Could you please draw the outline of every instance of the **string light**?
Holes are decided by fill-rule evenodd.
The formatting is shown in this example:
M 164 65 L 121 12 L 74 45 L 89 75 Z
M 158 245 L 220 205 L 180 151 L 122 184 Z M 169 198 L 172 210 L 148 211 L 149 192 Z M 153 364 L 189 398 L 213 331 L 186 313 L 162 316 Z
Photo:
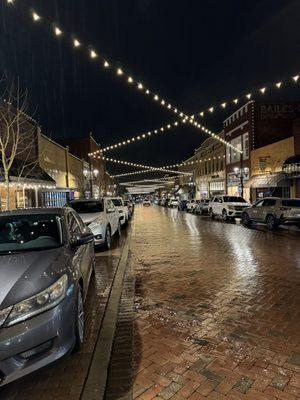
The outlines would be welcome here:
M 260 91 L 263 95 L 265 93 L 266 89 L 266 87 L 264 87 L 260 89 Z
M 126 146 L 136 141 L 144 140 L 152 136 L 152 135 L 156 135 L 165 132 L 166 129 L 170 130 L 173 127 L 178 127 L 180 122 L 176 121 L 164 126 L 162 126 L 154 130 L 142 133 L 139 134 L 133 137 L 125 139 L 117 143 L 113 144 L 91 153 L 89 153 L 89 156 L 93 156 L 97 154 L 103 153 L 122 147 Z
M 191 117 L 182 111 L 175 107 L 170 103 L 162 99 L 158 104 L 175 113 L 179 113 L 180 117 L 187 119 Z M 153 96 L 152 98 L 156 101 L 159 96 L 151 91 L 147 88 L 140 82 L 137 86 L 138 91 L 147 95 L 152 94 Z M 119 76 L 124 75 L 128 81 L 129 75 L 125 74 L 121 68 L 116 68 L 116 72 Z M 58 26 L 54 26 L 54 32 L 56 36 L 60 36 L 63 32 Z M 296 84 L 299 79 L 300 75 L 295 75 L 291 77 Z M 108 62 L 102 58 L 104 68 L 108 68 L 110 66 Z M 212 106 L 207 109 L 211 112 L 214 112 L 216 106 Z M 223 104 L 230 103 L 228 100 L 220 104 L 220 108 L 225 108 Z M 252 91 L 246 95 L 246 96 L 249 101 L 252 96 Z M 95 58 L 96 53 L 90 52 L 91 58 Z M 237 98 L 231 101 L 235 104 L 237 104 L 239 98 Z M 13 4 L 15 0 L 7 0 L 7 3 Z M 198 114 L 202 117 L 206 114 L 202 111 Z M 276 84 L 276 87 L 280 89 L 282 82 L 279 81 L 280 85 Z M 210 131 L 205 128 L 202 130 L 209 134 Z M 224 145 L 229 145 L 229 143 L 223 140 Z M 264 91 L 259 91 L 263 94 L 267 87 L 263 87 Z M 217 138 L 217 135 L 210 135 L 213 137 Z M 130 80 L 127 82 L 131 83 Z
M 137 168 L 148 169 L 146 170 L 153 171 L 157 171 L 173 173 L 178 173 L 178 171 L 168 169 L 165 167 L 156 167 L 140 164 L 135 163 L 126 161 L 109 158 L 101 156 L 99 156 L 96 158 L 106 160 L 104 161 L 122 165 L 131 166 Z M 179 172 L 187 175 L 192 175 L 191 173 L 187 172 Z
M 34 21 L 38 21 L 42 18 L 35 12 L 32 12 L 32 17 Z
M 129 76 L 128 78 L 128 82 L 131 83 L 133 82 L 133 78 Z
M 90 51 L 90 57 L 93 59 L 97 58 L 97 54 L 92 48 Z
M 56 36 L 58 36 L 62 35 L 62 31 L 59 27 L 55 26 L 54 31 Z
M 76 39 L 74 39 L 73 42 L 74 47 L 78 47 L 82 44 Z
M 282 84 L 282 82 L 277 82 L 276 85 L 277 88 L 281 88 Z

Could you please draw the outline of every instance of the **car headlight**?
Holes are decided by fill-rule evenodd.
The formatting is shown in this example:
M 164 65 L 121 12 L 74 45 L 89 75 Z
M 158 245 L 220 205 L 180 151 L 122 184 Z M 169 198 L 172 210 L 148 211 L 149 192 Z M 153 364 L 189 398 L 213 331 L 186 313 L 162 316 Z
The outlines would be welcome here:
M 234 210 L 236 208 L 232 205 L 228 205 L 228 209 L 230 210 Z
M 11 326 L 15 324 L 23 321 L 47 310 L 54 307 L 62 301 L 65 297 L 67 291 L 68 283 L 68 278 L 66 274 L 65 274 L 53 284 L 50 287 L 36 295 L 29 298 L 13 306 L 12 310 L 7 319 L 4 326 Z

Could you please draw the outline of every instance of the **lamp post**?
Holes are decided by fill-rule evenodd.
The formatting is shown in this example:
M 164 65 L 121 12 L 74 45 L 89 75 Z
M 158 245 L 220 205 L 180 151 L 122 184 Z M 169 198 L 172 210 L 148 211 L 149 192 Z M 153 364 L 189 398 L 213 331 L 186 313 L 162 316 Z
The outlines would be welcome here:
M 235 167 L 234 170 L 235 177 L 240 179 L 241 197 L 245 196 L 244 195 L 244 179 L 248 177 L 249 175 L 249 168 L 247 167 L 242 167 L 242 165 L 239 169 L 239 167 Z

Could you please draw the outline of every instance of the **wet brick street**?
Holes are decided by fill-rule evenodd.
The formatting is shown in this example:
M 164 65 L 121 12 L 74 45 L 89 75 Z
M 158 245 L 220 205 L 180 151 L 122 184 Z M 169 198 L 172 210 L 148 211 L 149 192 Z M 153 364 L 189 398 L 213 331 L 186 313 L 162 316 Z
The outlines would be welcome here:
M 200 400 L 204 399 L 291 400 L 300 399 L 300 233 L 286 231 L 268 232 L 262 227 L 248 229 L 238 224 L 227 223 L 156 206 L 148 207 L 136 206 L 131 248 L 136 280 L 134 355 L 135 359 L 133 396 L 138 399 L 149 400 L 153 398 L 178 400 L 183 399 Z
M 298 400 L 300 396 L 300 232 L 283 230 L 269 232 L 263 227 L 248 229 L 238 224 L 227 223 L 156 206 L 146 207 L 137 205 L 131 228 L 130 250 L 122 288 L 105 394 L 106 400 L 152 400 L 204 400 L 240 399 L 251 400 Z M 97 254 L 96 276 L 91 285 L 86 306 L 86 342 L 81 352 L 70 356 L 0 390 L 0 400 L 79 400 L 86 382 L 96 342 L 122 249 L 116 242 L 112 251 Z M 127 236 L 124 231 L 121 245 Z

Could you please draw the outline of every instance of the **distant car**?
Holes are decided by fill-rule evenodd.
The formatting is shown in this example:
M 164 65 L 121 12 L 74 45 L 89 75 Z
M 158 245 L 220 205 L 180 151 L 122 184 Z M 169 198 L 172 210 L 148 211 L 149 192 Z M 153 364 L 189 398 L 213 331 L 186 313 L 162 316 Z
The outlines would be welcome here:
M 187 200 L 180 200 L 178 204 L 178 211 L 186 211 L 187 209 Z
M 247 226 L 254 222 L 258 222 L 265 223 L 268 229 L 272 230 L 276 229 L 279 225 L 295 225 L 300 227 L 300 199 L 292 199 L 273 197 L 267 197 L 263 199 L 258 201 L 250 207 L 244 209 L 241 218 L 243 224 Z
M 150 206 L 151 204 L 150 200 L 149 199 L 145 199 L 143 202 L 143 206 Z
M 189 200 L 187 203 L 187 212 L 192 212 L 196 202 L 196 200 L 192 199 L 193 200 Z
M 163 207 L 167 207 L 169 202 L 169 199 L 163 199 L 161 203 L 161 204 Z
M 175 208 L 177 208 L 179 204 L 179 201 L 176 199 L 171 199 L 168 204 L 168 207 L 173 208 L 177 207 Z
M 91 230 L 94 235 L 95 245 L 104 245 L 109 250 L 111 246 L 111 239 L 113 235 L 120 236 L 121 234 L 121 224 L 119 218 L 119 213 L 110 199 L 105 197 L 100 199 L 80 200 L 74 200 L 69 202 L 68 205 L 74 209 L 79 214 L 83 221 Z
M 128 225 L 129 215 L 129 211 L 127 205 L 125 205 L 123 199 L 120 197 L 110 197 L 110 201 L 111 200 L 118 211 L 119 213 L 119 218 L 121 225 L 122 226 L 126 227 Z
M 0 355 L 1 387 L 32 372 L 56 361 L 73 350 L 79 350 L 84 341 L 84 328 L 85 324 L 84 303 L 88 290 L 90 279 L 94 269 L 94 236 L 75 211 L 67 207 L 61 208 L 39 208 L 6 212 L 0 213 L 0 278 L 1 282 L 0 311 Z
M 200 199 L 202 200 L 198 200 L 194 210 L 194 212 L 201 215 L 206 214 L 208 214 L 209 210 L 208 205 L 209 207 L 209 199 Z
M 154 202 L 155 205 L 159 205 L 159 199 L 155 199 Z
M 127 206 L 128 210 L 128 219 L 130 220 L 132 218 L 134 210 L 134 206 L 132 201 L 128 200 L 124 200 L 124 205 Z
M 212 219 L 216 216 L 221 216 L 224 221 L 229 221 L 227 220 L 241 217 L 242 213 L 246 208 L 251 205 L 243 198 L 239 196 L 220 195 L 222 196 L 214 196 L 209 203 L 209 213 Z

